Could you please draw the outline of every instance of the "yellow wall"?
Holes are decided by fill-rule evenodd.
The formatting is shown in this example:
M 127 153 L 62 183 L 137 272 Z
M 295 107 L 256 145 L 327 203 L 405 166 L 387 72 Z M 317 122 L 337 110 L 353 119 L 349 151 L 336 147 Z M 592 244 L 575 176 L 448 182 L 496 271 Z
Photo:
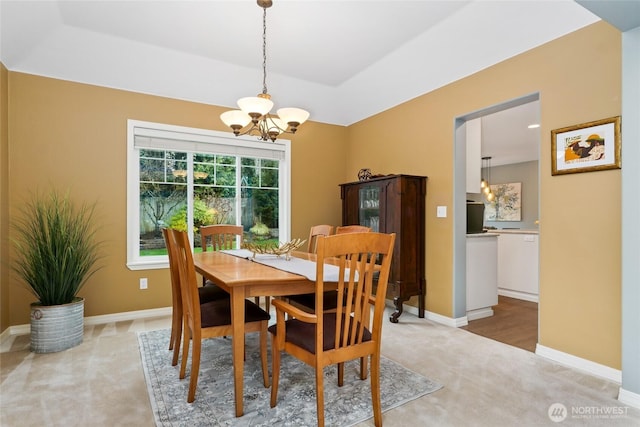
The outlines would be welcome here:
M 11 90 L 9 123 L 11 131 L 9 161 L 11 165 L 10 202 L 12 213 L 16 214 L 16 207 L 33 190 L 45 191 L 51 188 L 69 189 L 76 200 L 98 201 L 102 226 L 100 237 L 107 241 L 105 267 L 92 277 L 80 294 L 85 297 L 85 315 L 89 316 L 171 306 L 171 300 L 168 270 L 129 271 L 126 266 L 126 191 L 127 119 L 133 119 L 218 130 L 225 130 L 218 117 L 223 108 L 58 80 L 14 72 L 9 72 L 9 86 Z M 343 147 L 346 143 L 346 128 L 310 122 L 300 129 L 293 142 L 292 156 L 296 159 L 292 172 L 293 189 L 292 206 L 292 236 L 306 238 L 313 222 L 339 223 L 341 209 L 339 187 L 344 167 Z M 32 295 L 14 279 L 9 287 L 11 306 L 10 325 L 29 323 L 29 303 L 33 301 Z M 149 278 L 149 290 L 138 290 L 139 277 Z
M 621 170 L 614 170 L 558 176 L 551 176 L 550 138 L 546 138 L 540 168 L 548 173 L 541 174 L 541 228 L 544 234 L 540 241 L 541 260 L 540 277 L 541 288 L 540 341 L 543 345 L 618 369 L 621 363 Z M 603 23 L 595 26 L 599 31 L 585 30 L 561 40 L 558 46 L 571 62 L 563 62 L 556 60 L 558 71 L 570 64 L 584 64 L 579 73 L 565 72 L 565 78 L 556 84 L 567 86 L 566 96 L 554 90 L 542 93 L 541 103 L 554 108 L 542 109 L 542 119 L 546 131 L 621 114 L 621 36 L 618 31 Z M 597 62 L 606 65 L 599 70 L 590 65 Z M 575 44 L 581 40 L 581 48 Z
M 445 219 L 435 219 L 436 205 L 453 206 L 453 119 L 467 113 L 539 91 L 541 106 L 540 212 L 540 344 L 618 369 L 620 362 L 620 171 L 616 170 L 551 177 L 550 172 L 550 130 L 621 114 L 621 37 L 619 31 L 601 22 L 566 36 L 346 128 L 316 123 L 305 124 L 293 139 L 292 196 L 292 236 L 306 238 L 310 224 L 323 222 L 340 223 L 339 183 L 356 179 L 358 169 L 368 167 L 375 173 L 402 173 L 428 176 L 426 238 L 427 310 L 446 316 L 452 316 L 453 271 L 453 212 Z M 109 240 L 107 264 L 82 292 L 86 298 L 87 316 L 167 306 L 171 303 L 167 270 L 136 272 L 127 270 L 125 236 L 126 118 L 222 130 L 218 118 L 221 108 L 9 72 L 10 165 L 12 169 L 9 197 L 12 211 L 26 191 L 53 183 L 58 187 L 70 186 L 77 197 L 91 199 L 97 197 L 103 209 L 104 237 Z M 11 325 L 28 323 L 29 293 L 11 283 Z M 150 290 L 138 291 L 138 277 L 149 277 Z
M 347 131 L 345 127 L 324 125 L 313 122 L 306 122 L 297 132 L 292 141 L 292 186 L 291 190 L 292 210 L 292 237 L 308 239 L 310 226 L 317 224 L 328 224 L 341 225 L 341 204 L 339 183 L 344 182 L 344 173 L 346 161 L 344 152 L 347 145 Z
M 9 207 L 8 198 L 8 91 L 8 71 L 4 65 L 0 62 L 0 285 L 0 327 L 0 332 L 5 330 L 10 325 L 9 320 L 9 286 L 7 285 L 9 281 L 9 266 L 7 262 L 9 249 L 8 238 L 9 229 L 8 212 Z
M 357 123 L 349 128 L 348 174 L 352 174 L 363 166 L 370 167 L 374 173 L 408 173 L 428 176 L 426 236 L 427 310 L 452 317 L 453 214 L 444 219 L 435 217 L 436 205 L 453 206 L 453 162 L 454 118 L 531 93 L 540 93 L 541 115 L 540 202 L 540 344 L 618 369 L 620 369 L 621 340 L 620 197 L 621 173 L 617 170 L 557 176 L 551 176 L 550 131 L 554 129 L 618 115 L 621 111 L 621 34 L 606 23 L 600 22 L 496 65 L 392 109 Z

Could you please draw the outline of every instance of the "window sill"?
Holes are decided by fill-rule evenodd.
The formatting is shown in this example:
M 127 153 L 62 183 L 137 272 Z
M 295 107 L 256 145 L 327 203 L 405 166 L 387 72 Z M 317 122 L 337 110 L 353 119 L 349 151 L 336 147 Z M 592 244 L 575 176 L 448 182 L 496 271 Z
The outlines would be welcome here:
M 162 261 L 143 261 L 133 262 L 127 263 L 127 268 L 134 271 L 143 270 L 164 269 L 169 268 L 169 264 L 167 260 Z

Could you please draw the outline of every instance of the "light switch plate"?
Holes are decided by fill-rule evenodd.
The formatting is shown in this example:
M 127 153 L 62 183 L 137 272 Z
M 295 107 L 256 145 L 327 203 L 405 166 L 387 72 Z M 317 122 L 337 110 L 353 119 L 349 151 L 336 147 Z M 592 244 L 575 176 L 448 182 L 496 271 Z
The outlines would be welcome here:
M 437 206 L 437 217 L 440 218 L 446 218 L 447 216 L 447 207 L 445 206 Z

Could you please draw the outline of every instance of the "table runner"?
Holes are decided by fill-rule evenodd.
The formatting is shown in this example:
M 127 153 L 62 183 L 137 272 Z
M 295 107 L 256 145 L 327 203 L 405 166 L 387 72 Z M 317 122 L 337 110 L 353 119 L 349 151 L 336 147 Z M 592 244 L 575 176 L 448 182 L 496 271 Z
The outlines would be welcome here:
M 303 276 L 312 281 L 316 281 L 316 263 L 305 259 L 297 258 L 293 256 L 287 261 L 284 256 L 280 256 L 268 254 L 258 254 L 254 255 L 250 250 L 244 249 L 233 249 L 231 250 L 222 250 L 221 252 L 242 258 L 285 271 Z M 338 282 L 339 267 L 334 265 L 324 264 L 324 282 Z M 345 280 L 348 280 L 348 275 L 349 269 L 345 270 Z

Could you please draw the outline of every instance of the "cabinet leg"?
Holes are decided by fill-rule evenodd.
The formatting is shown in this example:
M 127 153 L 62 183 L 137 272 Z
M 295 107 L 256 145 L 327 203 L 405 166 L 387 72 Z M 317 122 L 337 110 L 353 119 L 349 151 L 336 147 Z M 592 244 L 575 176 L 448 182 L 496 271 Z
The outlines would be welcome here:
M 403 303 L 409 299 L 407 298 L 394 297 L 394 305 L 396 310 L 390 317 L 390 321 L 393 323 L 398 323 L 398 319 L 403 312 Z M 418 314 L 419 318 L 425 318 L 425 295 L 419 295 L 418 306 Z
M 393 323 L 398 323 L 398 318 L 403 312 L 403 302 L 407 300 L 399 297 L 394 297 L 394 304 L 396 308 L 396 310 L 390 317 L 390 321 Z

